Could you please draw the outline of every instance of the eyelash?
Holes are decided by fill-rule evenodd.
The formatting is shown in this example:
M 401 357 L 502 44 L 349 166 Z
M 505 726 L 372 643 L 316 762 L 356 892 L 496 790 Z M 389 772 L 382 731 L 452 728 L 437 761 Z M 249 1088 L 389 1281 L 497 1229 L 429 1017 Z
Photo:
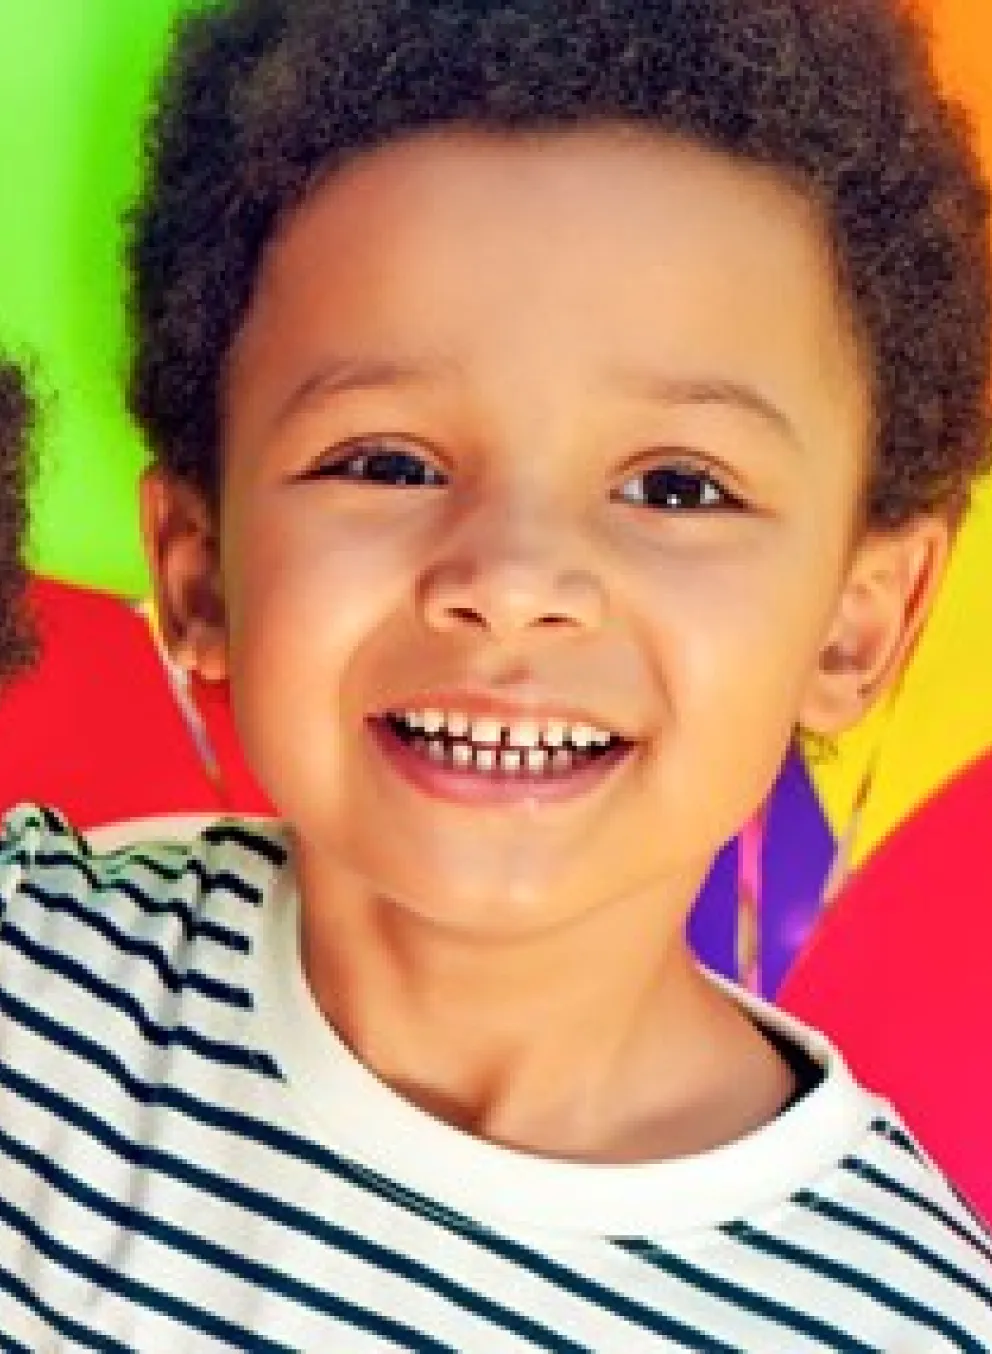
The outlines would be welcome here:
M 330 461 L 323 461 L 307 474 L 304 478 L 334 478 L 355 480 L 391 487 L 444 487 L 448 478 L 424 457 L 399 445 L 374 441 L 353 445 L 349 453 Z M 386 474 L 371 477 L 361 473 L 371 467 L 378 468 Z M 420 468 L 411 475 L 398 475 L 402 465 L 408 471 L 413 467 Z
M 674 464 L 653 467 L 631 478 L 612 495 L 615 501 L 648 508 L 654 511 L 709 513 L 741 510 L 744 506 L 741 500 L 725 488 L 714 476 L 690 464 Z M 400 488 L 428 488 L 443 487 L 449 482 L 446 474 L 432 465 L 426 457 L 399 445 L 376 441 L 354 445 L 350 452 L 333 460 L 322 462 L 303 478 L 336 478 Z M 688 491 L 695 501 L 687 508 L 678 506 L 678 501 Z M 652 487 L 657 491 L 657 501 L 651 502 Z M 643 486 L 637 491 L 627 492 L 635 485 Z M 379 474 L 369 475 L 368 469 L 378 470 Z
M 696 514 L 739 511 L 745 508 L 742 500 L 732 493 L 711 474 L 694 465 L 673 463 L 654 467 L 631 478 L 614 494 L 615 500 L 637 506 L 644 506 L 656 511 L 691 512 Z M 681 493 L 688 490 L 698 499 L 692 506 L 680 508 L 677 501 Z M 625 492 L 633 485 L 652 486 L 657 490 L 658 501 L 650 502 L 651 487 L 641 489 L 636 493 Z

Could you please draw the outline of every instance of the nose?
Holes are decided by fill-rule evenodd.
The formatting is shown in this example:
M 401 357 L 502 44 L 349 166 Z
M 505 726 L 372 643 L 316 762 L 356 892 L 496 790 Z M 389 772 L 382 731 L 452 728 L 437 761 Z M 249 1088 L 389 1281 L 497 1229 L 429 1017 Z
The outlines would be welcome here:
M 435 631 L 475 630 L 503 640 L 543 631 L 582 632 L 600 628 L 607 608 L 604 587 L 592 568 L 567 559 L 550 521 L 521 524 L 502 512 L 495 522 L 466 524 L 458 539 L 440 554 L 423 577 L 420 600 L 424 621 Z

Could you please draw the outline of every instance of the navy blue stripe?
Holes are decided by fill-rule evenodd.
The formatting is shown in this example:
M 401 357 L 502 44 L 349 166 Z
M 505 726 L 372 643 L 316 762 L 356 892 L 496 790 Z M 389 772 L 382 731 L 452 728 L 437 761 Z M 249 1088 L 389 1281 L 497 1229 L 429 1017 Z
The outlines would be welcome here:
M 0 850 L 2 854 L 3 864 L 8 867 L 18 867 L 23 871 L 30 870 L 36 857 L 21 837 L 16 847 L 11 848 L 7 839 L 6 827 L 4 832 L 0 836 Z
M 637 1302 L 629 1300 L 522 1245 L 500 1237 L 447 1208 L 305 1139 L 240 1112 L 206 1103 L 173 1086 L 150 1086 L 133 1076 L 111 1052 L 9 996 L 3 999 L 15 1017 L 53 1042 L 109 1072 L 138 1103 L 160 1105 L 196 1122 L 309 1164 L 503 1258 L 507 1259 L 554 1285 L 641 1327 L 657 1332 L 701 1354 L 732 1354 L 732 1348 L 694 1331 Z M 164 1171 L 209 1193 L 231 1188 L 231 1184 L 164 1153 L 160 1155 Z M 8 1083 L 16 1092 L 51 1107 L 54 1095 L 46 1088 L 31 1089 L 32 1084 L 10 1070 L 0 1067 L 0 1084 Z M 115 1135 L 106 1125 L 94 1120 L 93 1129 L 108 1145 Z M 148 1165 L 159 1155 L 142 1147 L 142 1160 Z M 250 1193 L 247 1186 L 236 1186 L 242 1196 Z
M 251 1007 L 251 998 L 247 990 L 201 974 L 194 970 L 184 973 L 178 972 L 159 947 L 150 941 L 136 938 L 114 925 L 107 914 L 92 906 L 82 906 L 73 895 L 46 891 L 31 881 L 22 884 L 22 894 L 31 897 L 48 913 L 70 917 L 84 928 L 96 933 L 117 951 L 149 963 L 162 983 L 173 994 L 187 989 L 198 990 L 222 1004 L 245 1010 Z
M 200 835 L 203 839 L 219 845 L 231 843 L 261 857 L 274 866 L 280 866 L 285 863 L 287 854 L 284 848 L 259 831 L 254 830 L 246 823 L 236 820 L 222 820 L 207 827 Z M 89 852 L 88 846 L 70 826 L 63 817 L 43 805 L 38 811 L 43 822 L 51 835 L 64 838 L 78 849 Z M 33 826 L 29 819 L 27 826 Z
M 133 1142 L 84 1108 L 13 1070 L 0 1068 L 0 1084 L 98 1141 L 119 1158 L 150 1173 L 157 1173 L 346 1253 L 438 1295 L 486 1322 L 513 1332 L 537 1348 L 569 1354 L 582 1354 L 583 1349 L 538 1323 L 462 1285 L 417 1260 L 322 1219 L 262 1191 L 194 1165 L 163 1150 Z M 361 1319 L 361 1310 L 316 1288 L 199 1238 L 172 1224 L 148 1216 L 107 1198 L 69 1174 L 44 1155 L 10 1137 L 0 1127 L 0 1141 L 9 1156 L 18 1160 L 56 1189 L 123 1228 L 141 1234 L 253 1284 L 330 1315 L 343 1316 L 354 1324 L 388 1335 L 395 1341 L 404 1331 L 406 1339 L 417 1333 L 387 1321 L 389 1333 Z M 422 1340 L 415 1348 L 447 1348 Z
M 179 899 L 157 897 L 146 892 L 130 879 L 116 875 L 111 858 L 82 857 L 65 852 L 46 852 L 24 862 L 52 869 L 66 869 L 82 877 L 91 890 L 118 893 L 128 897 L 143 911 L 151 915 L 176 912 L 192 930 L 199 933 L 203 924 L 190 906 Z M 187 875 L 196 882 L 200 893 L 223 892 L 254 908 L 260 902 L 261 890 L 228 870 L 210 872 L 202 861 L 187 852 L 184 856 L 182 867 L 177 873 L 163 873 L 158 877 L 180 889 Z M 151 858 L 133 853 L 119 861 L 122 868 L 138 864 L 151 867 Z M 100 871 L 89 861 L 99 859 L 104 868 Z
M 735 1240 L 761 1253 L 786 1262 L 796 1267 L 820 1274 L 845 1287 L 859 1292 L 876 1303 L 914 1321 L 919 1325 L 939 1332 L 969 1354 L 988 1354 L 988 1350 L 948 1318 L 868 1274 L 859 1271 L 847 1265 L 771 1235 L 744 1222 L 725 1225 L 722 1230 Z
M 193 991 L 219 1005 L 226 1006 L 245 1012 L 253 1010 L 253 1002 L 251 994 L 246 988 L 238 987 L 197 970 L 189 970 L 181 976 L 182 986 L 189 991 Z
M 93 974 L 79 963 L 62 954 L 40 945 L 9 922 L 3 934 L 6 943 L 36 965 L 62 977 L 128 1017 L 149 1043 L 160 1048 L 182 1047 L 210 1062 L 263 1073 L 269 1076 L 278 1075 L 270 1059 L 256 1050 L 213 1039 L 185 1026 L 166 1027 L 155 1022 L 134 997 Z
M 49 1026 L 44 1035 L 101 1067 L 118 1080 L 131 1096 L 143 1103 L 156 1102 L 198 1122 L 310 1163 L 436 1224 L 461 1237 L 501 1255 L 557 1285 L 649 1329 L 660 1329 L 655 1314 L 635 1303 L 629 1303 L 519 1245 L 490 1234 L 458 1214 L 304 1139 L 238 1111 L 210 1104 L 173 1087 L 149 1087 L 131 1075 L 113 1055 L 74 1032 Z M 864 1289 L 864 1277 L 835 1263 L 800 1251 L 790 1252 L 785 1244 L 768 1237 L 767 1244 L 778 1257 L 822 1271 L 839 1282 Z M 728 1233 L 738 1240 L 761 1249 L 761 1233 L 746 1230 Z M 47 1020 L 39 1012 L 31 1012 L 31 1023 L 37 1026 Z M 886 1289 L 871 1294 L 884 1302 Z M 690 1335 L 689 1348 L 708 1348 L 707 1344 L 692 1346 Z M 897 1307 L 902 1300 L 893 1295 Z M 785 1247 L 783 1254 L 773 1248 Z
M 992 1310 L 992 1290 L 946 1259 L 896 1228 L 849 1207 L 825 1198 L 811 1190 L 801 1190 L 794 1195 L 795 1202 L 813 1212 L 863 1235 L 868 1235 L 891 1246 L 918 1261 L 932 1271 L 941 1275 L 951 1283 L 971 1293 Z
M 262 857 L 271 865 L 280 867 L 286 863 L 287 853 L 284 847 L 259 832 L 254 831 L 244 823 L 231 820 L 211 825 L 201 833 L 203 839 L 215 844 L 234 844 Z
M 64 818 L 55 811 L 45 806 L 41 806 L 38 811 L 43 822 L 48 831 L 52 834 L 65 837 L 77 842 L 80 840 Z
M 159 840 L 145 838 L 141 841 L 123 841 L 118 845 L 108 848 L 95 849 L 87 842 L 89 856 L 101 861 L 104 867 L 110 870 L 129 868 L 134 864 L 143 865 L 165 882 L 181 877 L 190 858 L 190 843 L 196 839 L 194 835 L 187 834 L 178 838 L 166 834 Z
M 9 1336 L 5 1336 L 0 1331 L 0 1350 L 4 1351 L 4 1354 L 32 1354 L 32 1351 L 26 1346 L 15 1340 Z M 0 1287 L 2 1287 L 2 1276 L 0 1276 Z
M 44 1042 L 61 1048 L 72 1056 L 86 1062 L 110 1076 L 131 1098 L 144 1105 L 159 1103 L 167 1105 L 165 1088 L 149 1084 L 136 1077 L 111 1049 L 66 1026 L 0 988 L 0 1009 L 7 1018 L 38 1035 Z M 252 1070 L 264 1073 L 267 1077 L 278 1078 L 280 1074 L 267 1055 L 259 1052 Z
M 156 1312 L 188 1330 L 199 1331 L 240 1350 L 250 1349 L 261 1354 L 295 1354 L 290 1346 L 272 1341 L 213 1314 L 196 1309 L 181 1299 L 119 1273 L 108 1266 L 72 1250 L 49 1235 L 28 1215 L 0 1195 L 0 1217 L 40 1254 L 67 1270 L 78 1274 L 101 1291 L 116 1294 L 134 1307 Z
M 871 1122 L 870 1131 L 881 1137 L 888 1142 L 898 1147 L 923 1165 L 927 1165 L 916 1144 L 910 1136 L 899 1126 L 884 1118 L 880 1117 Z
M 900 1126 L 880 1116 L 871 1123 L 871 1130 L 889 1142 L 902 1149 L 926 1170 L 932 1170 L 931 1165 L 911 1136 Z M 949 1187 L 964 1211 L 974 1222 L 984 1236 L 992 1240 L 992 1235 L 984 1221 L 965 1197 L 952 1183 L 948 1181 Z
M 818 1342 L 818 1348 L 838 1350 L 840 1354 L 877 1354 L 877 1348 L 864 1343 L 836 1327 L 808 1314 L 713 1274 L 667 1251 L 650 1241 L 630 1239 L 615 1241 L 617 1246 L 658 1269 L 690 1285 L 695 1291 L 704 1293 Z
M 263 890 L 259 886 L 249 882 L 241 876 L 227 869 L 209 871 L 205 865 L 196 855 L 191 855 L 187 862 L 185 873 L 193 876 L 199 884 L 202 892 L 221 892 L 231 896 L 251 906 L 257 906 L 261 901 Z
M 399 1345 L 442 1354 L 450 1348 L 405 1325 L 366 1310 L 258 1262 L 253 1261 L 166 1222 L 148 1216 L 105 1196 L 66 1172 L 45 1155 L 17 1141 L 0 1129 L 0 1141 L 9 1157 L 20 1162 L 57 1191 L 129 1233 L 144 1235 L 153 1241 L 193 1257 L 216 1270 L 223 1270 L 256 1289 L 261 1289 Z M 186 1326 L 214 1333 L 211 1324 L 219 1318 L 199 1307 L 186 1304 Z M 384 1249 L 370 1246 L 365 1258 L 372 1263 L 399 1273 Z
M 18 1276 L 10 1274 L 0 1266 L 0 1289 L 7 1292 L 46 1323 L 49 1331 L 73 1340 L 76 1344 L 96 1350 L 103 1354 L 133 1354 L 128 1347 L 81 1325 L 76 1321 L 57 1312 L 48 1304 L 42 1301 Z M 9 1342 L 2 1347 L 8 1349 L 25 1350 L 27 1354 L 36 1353 L 6 1337 Z
M 858 1157 L 850 1156 L 841 1161 L 842 1168 L 868 1183 L 924 1212 L 973 1248 L 992 1265 L 992 1247 L 979 1231 L 981 1224 L 976 1217 L 974 1232 L 951 1214 L 934 1202 Z M 974 1217 L 963 1202 L 962 1207 L 969 1217 Z
M 5 1336 L 0 1331 L 0 1350 L 4 1351 L 4 1354 L 32 1354 L 31 1350 L 9 1336 Z M 2 1276 L 0 1276 L 0 1287 L 2 1287 Z

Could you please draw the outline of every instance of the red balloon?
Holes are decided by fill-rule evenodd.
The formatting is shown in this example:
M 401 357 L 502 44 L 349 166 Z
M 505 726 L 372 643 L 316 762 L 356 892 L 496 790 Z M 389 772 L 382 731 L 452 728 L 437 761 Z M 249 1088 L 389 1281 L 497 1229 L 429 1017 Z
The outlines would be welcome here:
M 265 813 L 269 808 L 243 761 L 230 713 L 226 684 L 193 684 L 189 695 L 211 757 L 205 760 L 183 716 L 146 618 L 121 599 L 39 578 L 31 584 L 30 600 L 41 642 L 42 658 L 34 669 L 4 688 L 0 702 L 0 812 L 26 799 L 53 806 L 82 829 L 123 820 L 173 813 Z
M 782 1006 L 824 1030 L 842 1049 L 858 1077 L 893 1103 L 941 1167 L 980 1213 L 992 1221 L 992 752 L 955 779 L 912 816 L 868 861 L 825 917 L 779 994 Z

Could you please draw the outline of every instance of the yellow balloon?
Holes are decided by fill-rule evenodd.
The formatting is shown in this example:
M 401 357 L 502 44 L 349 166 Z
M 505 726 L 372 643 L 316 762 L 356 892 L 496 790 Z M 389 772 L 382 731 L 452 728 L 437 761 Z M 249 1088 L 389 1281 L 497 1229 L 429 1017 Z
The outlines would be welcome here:
M 835 755 L 814 759 L 811 769 L 827 815 L 839 836 L 849 827 L 853 806 L 866 773 L 874 766 L 870 790 L 853 844 L 851 862 L 857 864 L 918 804 L 992 743 L 992 481 L 982 485 L 960 535 L 930 623 L 895 696 L 841 742 Z M 992 174 L 992 90 L 988 54 L 992 47 L 992 7 L 969 0 L 930 0 L 919 5 L 931 22 L 938 65 L 947 88 L 964 103 L 975 123 L 979 147 Z
M 813 759 L 812 772 L 831 823 L 839 836 L 845 831 L 862 780 L 874 758 L 874 775 L 853 846 L 852 863 L 858 864 L 916 805 L 992 744 L 992 502 L 992 483 L 984 482 L 955 546 L 950 566 L 929 624 L 895 696 L 839 744 L 837 755 Z

